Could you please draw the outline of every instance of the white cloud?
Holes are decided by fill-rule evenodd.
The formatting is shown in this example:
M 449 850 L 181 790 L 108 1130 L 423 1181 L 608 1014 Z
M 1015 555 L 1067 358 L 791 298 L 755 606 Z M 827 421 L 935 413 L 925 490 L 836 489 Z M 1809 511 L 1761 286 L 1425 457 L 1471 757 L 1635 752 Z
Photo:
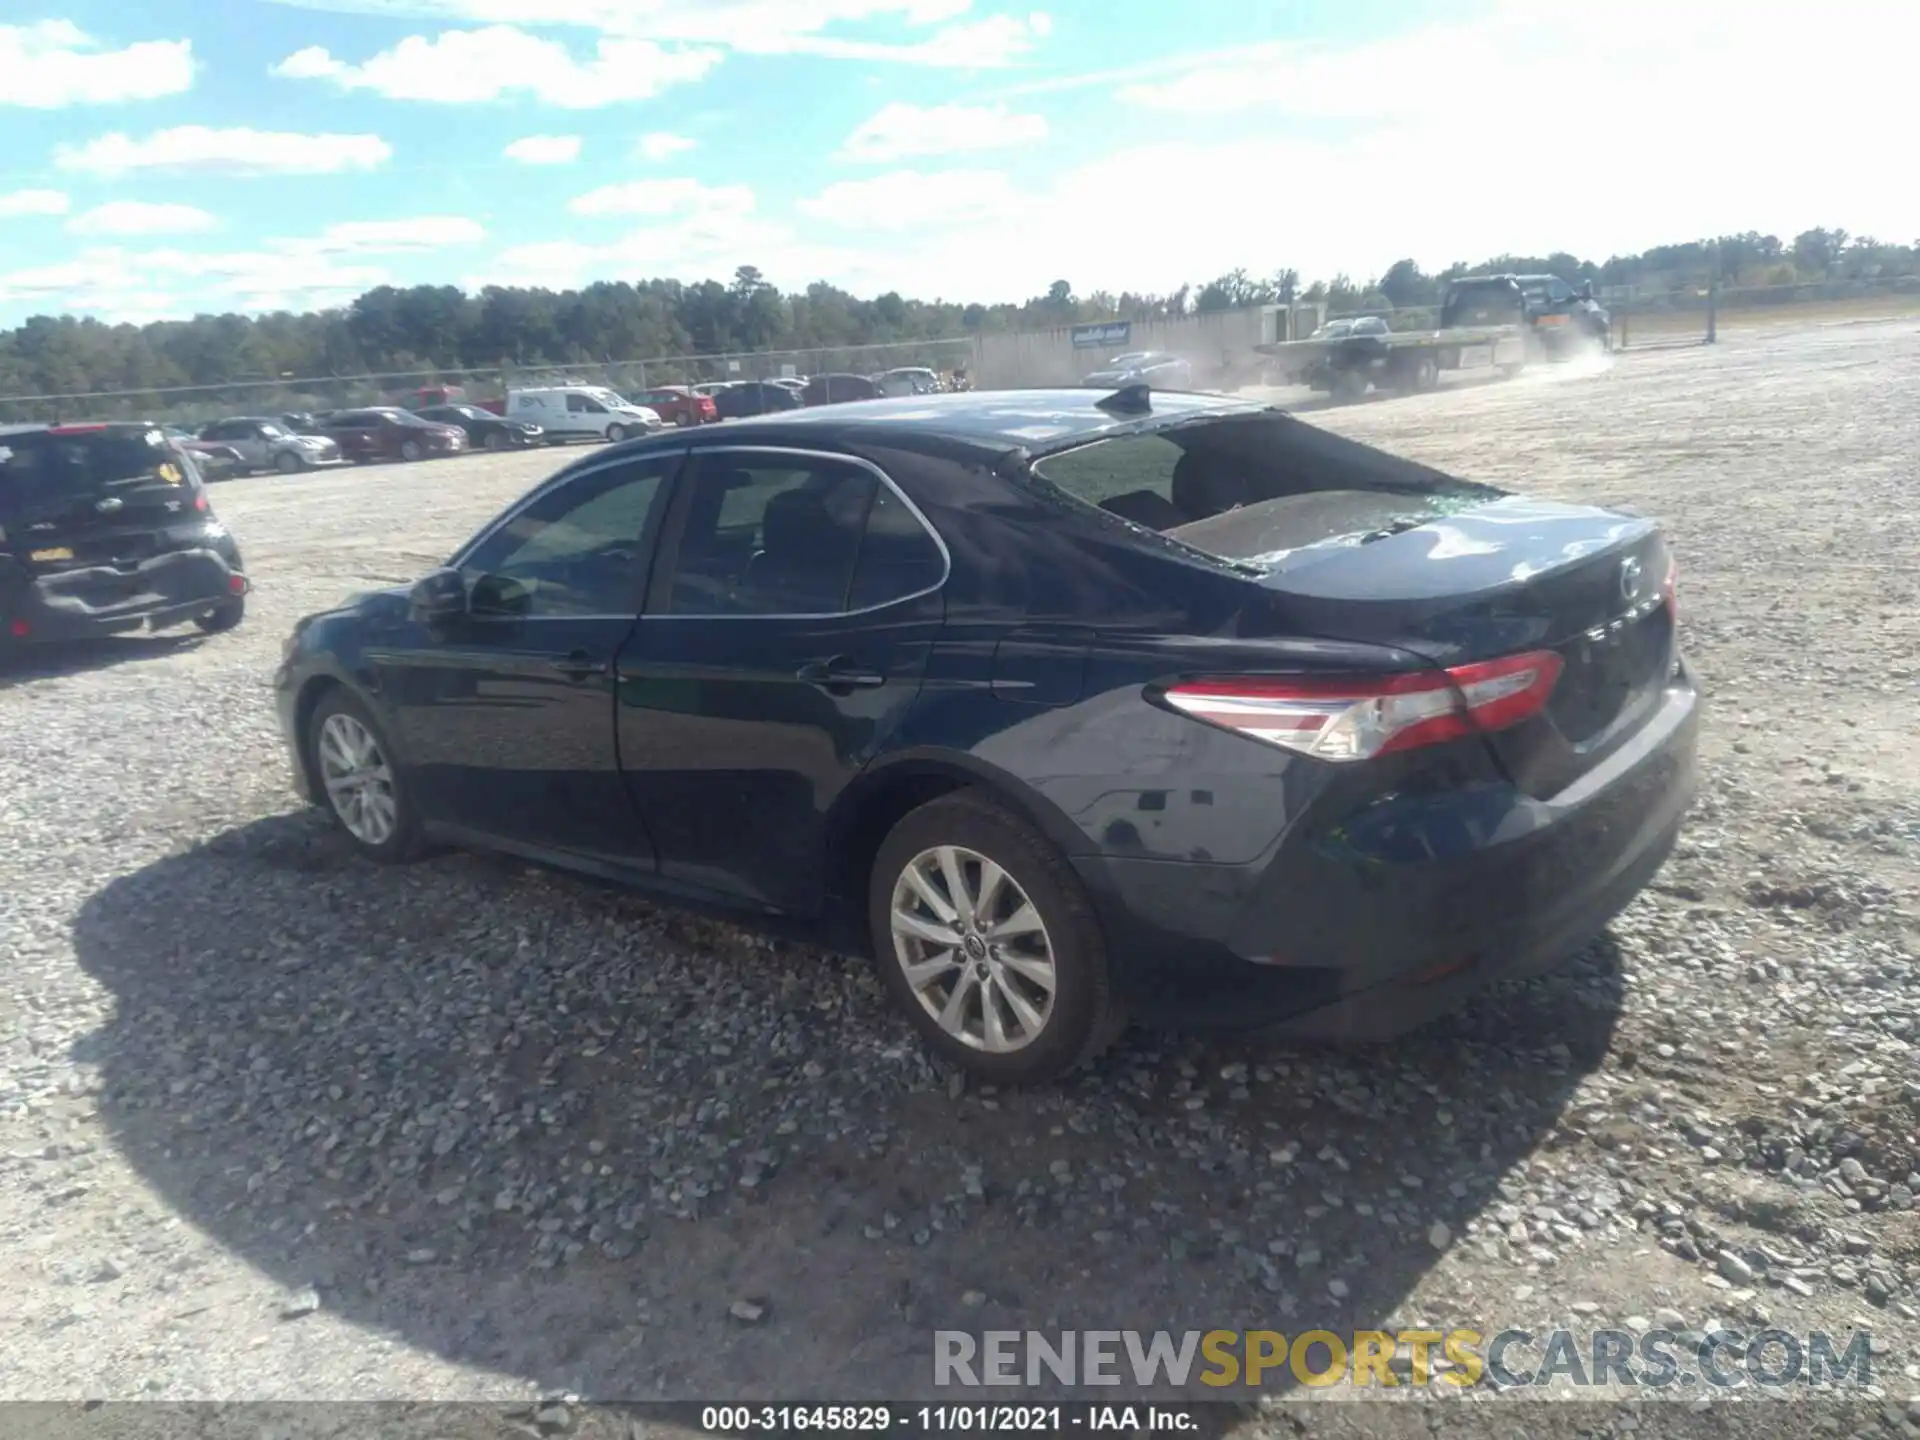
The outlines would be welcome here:
M 55 153 L 60 168 L 111 178 L 135 172 L 164 172 L 239 175 L 280 174 L 327 174 L 378 168 L 393 154 L 387 142 L 373 134 L 307 134 L 263 131 L 242 127 L 220 129 L 191 125 L 159 131 L 141 140 L 116 132 L 79 145 L 61 145 Z
M 711 45 L 754 55 L 793 54 L 962 68 L 999 67 L 1015 62 L 1052 33 L 1051 18 L 1041 12 L 964 20 L 972 0 L 712 0 L 694 5 L 682 0 L 579 0 L 561 9 L 546 0 L 277 0 L 295 7 L 442 23 L 594 29 L 608 35 L 669 43 Z M 855 38 L 830 32 L 841 26 L 889 26 L 912 33 L 932 30 L 924 39 Z M 308 79 L 315 63 L 337 63 L 322 50 L 301 65 Z
M 64 313 L 88 314 L 112 321 L 145 321 L 211 311 L 259 312 L 277 309 L 315 309 L 339 304 L 393 278 L 383 267 L 336 265 L 314 256 L 267 252 L 199 253 L 170 250 L 138 252 L 117 248 L 89 249 L 58 263 L 0 274 L 0 305 L 43 306 Z
M 534 135 L 515 140 L 504 148 L 504 157 L 529 165 L 554 165 L 571 163 L 579 157 L 582 147 L 582 137 Z
M 214 229 L 218 223 L 216 217 L 203 209 L 183 203 L 116 201 L 102 204 L 75 216 L 68 222 L 67 229 L 74 234 L 89 236 L 133 236 L 194 233 Z
M 0 25 L 0 106 L 50 109 L 79 104 L 118 104 L 173 95 L 187 91 L 193 83 L 194 71 L 190 40 L 138 42 L 117 50 L 106 49 L 67 19 L 52 19 L 24 25 Z
M 805 216 L 845 228 L 871 232 L 919 231 L 949 224 L 1012 219 L 1019 215 L 1022 199 L 1006 176 L 998 172 L 975 170 L 932 172 L 901 170 L 867 179 L 832 183 L 817 195 L 800 200 L 795 207 Z
M 748 187 L 737 185 L 710 187 L 699 181 L 682 177 L 631 181 L 605 185 L 575 198 L 568 206 L 569 212 L 582 217 L 626 216 L 658 217 L 681 213 L 712 214 L 741 214 L 754 209 L 754 194 Z
M 70 208 L 70 198 L 63 192 L 46 189 L 24 189 L 0 195 L 0 218 L 32 216 L 57 216 L 66 214 Z
M 668 132 L 655 132 L 644 135 L 636 144 L 635 153 L 642 158 L 654 161 L 661 161 L 694 148 L 697 142 L 688 137 Z
M 702 80 L 720 61 L 723 52 L 712 48 L 667 48 L 647 39 L 606 38 L 596 42 L 593 58 L 579 61 L 561 44 L 506 25 L 492 25 L 477 30 L 447 31 L 434 38 L 410 36 L 358 66 L 341 61 L 321 46 L 306 47 L 282 60 L 271 72 L 286 78 L 328 81 L 345 90 L 366 90 L 389 99 L 464 104 L 492 102 L 522 93 L 559 108 L 582 109 L 652 98 L 671 86 Z
M 1048 124 L 1042 115 L 1015 113 L 1003 105 L 973 106 L 954 104 L 924 107 L 906 103 L 890 103 L 858 126 L 841 146 L 841 158 L 882 164 L 908 158 L 982 151 L 1033 143 L 1045 138 Z
M 1037 12 L 1024 18 L 1004 15 L 948 25 L 920 42 L 900 42 L 848 39 L 819 35 L 801 35 L 745 30 L 730 44 L 745 53 L 803 53 L 831 59 L 897 63 L 949 69 L 999 69 L 1023 60 L 1051 31 L 1051 19 L 1043 13 Z
M 317 237 L 277 242 L 279 248 L 302 253 L 329 255 L 378 254 L 427 251 L 480 243 L 488 233 L 479 222 L 461 216 L 424 216 L 401 219 L 338 222 L 327 226 Z

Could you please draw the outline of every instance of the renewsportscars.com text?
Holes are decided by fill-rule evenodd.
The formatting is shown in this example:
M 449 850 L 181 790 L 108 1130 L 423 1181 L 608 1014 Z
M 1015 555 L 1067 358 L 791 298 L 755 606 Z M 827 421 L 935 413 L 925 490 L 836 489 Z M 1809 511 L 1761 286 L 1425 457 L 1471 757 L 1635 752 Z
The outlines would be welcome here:
M 1585 1331 L 1508 1329 L 1489 1334 L 1467 1329 L 1335 1332 L 1314 1329 L 1290 1335 L 1275 1331 L 1032 1331 L 935 1331 L 934 1384 L 965 1389 L 1057 1385 L 1181 1389 L 1193 1382 L 1216 1388 L 1273 1386 L 1383 1388 L 1434 1383 L 1498 1388 L 1775 1389 L 1814 1384 L 1865 1387 L 1872 1383 L 1870 1333 L 1854 1330 L 1838 1342 L 1826 1332 L 1720 1330 L 1705 1336 L 1656 1328 L 1642 1333 L 1606 1328 Z

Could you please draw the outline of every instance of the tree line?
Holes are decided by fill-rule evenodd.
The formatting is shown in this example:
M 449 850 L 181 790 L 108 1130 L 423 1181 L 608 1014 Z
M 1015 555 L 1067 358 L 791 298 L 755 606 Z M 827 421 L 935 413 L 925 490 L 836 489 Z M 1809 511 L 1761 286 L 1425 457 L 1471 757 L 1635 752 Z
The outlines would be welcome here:
M 1716 280 L 1723 285 L 1770 285 L 1920 275 L 1920 244 L 1896 245 L 1819 227 L 1786 240 L 1753 232 L 1673 245 L 1597 262 L 1563 252 L 1545 256 L 1502 256 L 1429 274 L 1409 258 L 1360 283 L 1345 275 L 1303 285 L 1296 270 L 1282 268 L 1260 276 L 1241 270 L 1164 294 L 1079 292 L 1064 278 L 1025 302 L 989 304 L 915 300 L 891 292 L 865 300 L 824 282 L 783 294 L 751 266 L 741 266 L 729 282 L 602 281 L 574 291 L 490 286 L 472 295 L 452 286 L 378 287 L 340 308 L 308 313 L 221 314 L 135 325 L 42 314 L 0 334 L 0 396 L 68 395 L 238 384 L 291 377 L 342 376 L 570 365 L 745 352 L 839 350 L 1107 320 L 1155 318 L 1279 301 L 1326 300 L 1331 313 L 1433 306 L 1447 280 L 1472 272 L 1552 273 L 1570 282 L 1672 290 Z

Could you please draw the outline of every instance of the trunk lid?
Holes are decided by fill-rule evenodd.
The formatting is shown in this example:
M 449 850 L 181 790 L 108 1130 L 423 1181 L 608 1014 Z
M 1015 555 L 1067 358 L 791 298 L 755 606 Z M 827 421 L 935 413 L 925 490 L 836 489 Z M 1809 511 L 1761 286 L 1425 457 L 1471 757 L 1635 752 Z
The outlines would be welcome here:
M 1671 557 L 1657 523 L 1613 511 L 1516 497 L 1443 501 L 1438 514 L 1430 497 L 1334 490 L 1279 501 L 1284 518 L 1262 518 L 1271 506 L 1258 504 L 1169 532 L 1174 537 L 1257 568 L 1269 619 L 1296 633 L 1395 646 L 1444 668 L 1535 650 L 1553 650 L 1564 666 L 1543 714 L 1486 737 L 1515 785 L 1538 797 L 1556 793 L 1627 739 L 1654 709 L 1677 656 L 1673 609 L 1666 587 Z M 1289 548 L 1267 545 L 1282 537 Z

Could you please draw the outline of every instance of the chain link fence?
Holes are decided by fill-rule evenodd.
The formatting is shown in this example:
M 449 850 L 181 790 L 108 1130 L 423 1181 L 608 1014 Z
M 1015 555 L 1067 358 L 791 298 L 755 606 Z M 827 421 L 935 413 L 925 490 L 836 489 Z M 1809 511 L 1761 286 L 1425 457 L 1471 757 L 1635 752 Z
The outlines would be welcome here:
M 895 368 L 924 367 L 942 374 L 973 367 L 974 342 L 969 336 L 949 339 L 782 351 L 591 361 L 571 364 L 410 371 L 352 376 L 260 378 L 189 387 L 34 396 L 0 396 L 0 424 L 135 419 L 197 427 L 225 417 L 316 413 L 378 404 L 416 408 L 454 397 L 473 404 L 503 396 L 508 389 L 573 384 L 606 387 L 630 398 L 656 387 L 848 373 L 872 375 Z

